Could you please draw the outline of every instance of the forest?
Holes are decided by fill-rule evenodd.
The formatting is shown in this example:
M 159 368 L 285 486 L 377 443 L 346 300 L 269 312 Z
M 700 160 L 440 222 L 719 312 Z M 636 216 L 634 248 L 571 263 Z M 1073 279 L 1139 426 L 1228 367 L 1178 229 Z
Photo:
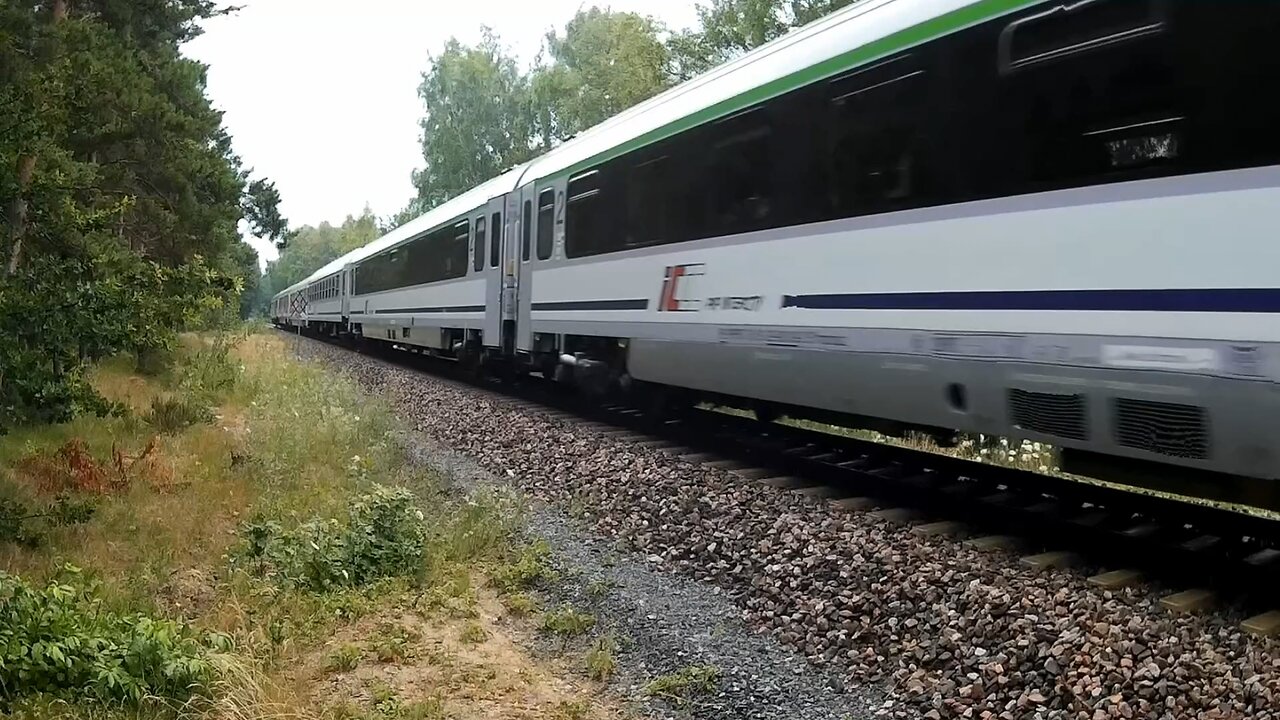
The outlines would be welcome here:
M 224 325 L 252 311 L 260 279 L 255 251 L 241 239 L 238 226 L 244 219 L 254 234 L 283 241 L 287 224 L 278 211 L 279 193 L 268 179 L 255 176 L 234 152 L 232 140 L 205 94 L 205 67 L 181 55 L 180 46 L 199 32 L 199 21 L 229 11 L 208 0 L 6 0 L 0 4 L 0 214 L 3 242 L 0 259 L 0 432 L 33 422 L 59 422 L 85 411 L 107 413 L 113 409 L 89 385 L 86 375 L 91 362 L 123 352 L 145 359 L 172 350 L 178 329 Z

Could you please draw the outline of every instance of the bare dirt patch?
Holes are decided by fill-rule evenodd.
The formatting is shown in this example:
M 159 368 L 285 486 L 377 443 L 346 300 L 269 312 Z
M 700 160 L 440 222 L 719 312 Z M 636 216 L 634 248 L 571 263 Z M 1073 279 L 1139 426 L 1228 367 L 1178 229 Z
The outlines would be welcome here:
M 603 693 L 602 688 L 533 658 L 522 648 L 522 638 L 529 630 L 509 616 L 494 593 L 482 589 L 470 617 L 429 617 L 412 610 L 392 609 L 367 617 L 348 627 L 300 663 L 298 681 L 310 687 L 312 704 L 334 718 L 397 717 L 485 720 L 494 718 L 554 720 L 615 720 L 625 716 Z

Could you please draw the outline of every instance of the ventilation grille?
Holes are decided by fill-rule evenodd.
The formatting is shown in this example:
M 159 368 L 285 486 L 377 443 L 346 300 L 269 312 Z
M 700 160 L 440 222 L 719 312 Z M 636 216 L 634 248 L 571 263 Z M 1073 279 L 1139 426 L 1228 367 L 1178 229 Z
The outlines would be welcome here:
M 1123 398 L 1115 398 L 1114 403 L 1114 415 L 1113 424 L 1116 440 L 1120 445 L 1174 457 L 1196 459 L 1206 459 L 1209 455 L 1209 433 L 1207 412 L 1203 407 Z
M 1010 414 L 1014 424 L 1022 429 L 1069 439 L 1088 440 L 1088 430 L 1086 422 L 1086 400 L 1083 394 L 1056 394 L 1010 389 L 1008 395 Z

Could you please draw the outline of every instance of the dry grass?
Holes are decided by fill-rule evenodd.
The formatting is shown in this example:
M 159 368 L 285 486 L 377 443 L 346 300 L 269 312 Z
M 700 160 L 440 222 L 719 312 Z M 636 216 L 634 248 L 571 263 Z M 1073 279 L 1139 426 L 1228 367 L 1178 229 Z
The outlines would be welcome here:
M 617 714 L 570 679 L 575 673 L 550 669 L 520 651 L 515 620 L 503 609 L 482 569 L 506 567 L 518 554 L 508 546 L 510 519 L 519 515 L 505 498 L 478 498 L 466 503 L 445 497 L 434 479 L 406 470 L 385 404 L 362 395 L 354 385 L 290 359 L 285 343 L 272 335 L 248 334 L 220 361 L 223 340 L 184 335 L 175 366 L 143 377 L 129 360 L 115 360 L 96 370 L 95 381 L 102 394 L 130 408 L 125 418 L 80 418 L 64 425 L 26 430 L 0 439 L 0 490 L 35 499 L 66 492 L 92 499 L 96 510 L 87 522 L 54 528 L 41 548 L 0 543 L 0 569 L 42 583 L 64 562 L 71 562 L 102 582 L 101 593 L 108 607 L 181 619 L 231 636 L 235 652 L 216 656 L 220 679 L 211 697 L 180 708 L 153 701 L 128 709 L 37 699 L 24 706 L 20 717 L 135 718 L 404 718 L 612 718 Z M 257 517 L 292 518 L 338 515 L 356 492 L 374 483 L 408 485 L 423 497 L 434 524 L 422 587 L 401 579 L 320 594 L 271 586 L 233 564 L 243 522 Z M 142 419 L 158 401 L 194 396 L 214 407 L 214 421 L 160 434 Z

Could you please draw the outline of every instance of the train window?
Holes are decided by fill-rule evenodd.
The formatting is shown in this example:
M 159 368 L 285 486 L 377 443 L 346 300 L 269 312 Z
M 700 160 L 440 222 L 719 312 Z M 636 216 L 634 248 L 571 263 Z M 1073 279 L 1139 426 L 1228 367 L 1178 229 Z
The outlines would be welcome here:
M 632 248 L 660 244 L 668 241 L 667 225 L 670 158 L 665 153 L 645 160 L 632 166 L 627 177 L 626 187 L 627 215 L 625 247 Z M 574 194 L 571 188 L 569 200 L 572 204 Z
M 537 251 L 538 260 L 546 260 L 552 256 L 554 243 L 555 209 L 555 199 L 556 193 L 552 187 L 544 190 L 539 194 Z
M 494 212 L 491 217 L 490 227 L 492 228 L 490 243 L 490 267 L 497 267 L 500 259 L 500 254 L 501 240 L 503 232 L 503 227 L 500 213 Z
M 705 236 L 730 234 L 768 227 L 772 206 L 771 130 L 764 108 L 754 108 L 716 122 L 711 127 L 712 140 L 707 176 L 708 204 L 700 235 Z
M 1162 32 L 1166 29 L 1163 0 L 1085 0 L 1081 2 L 1056 5 L 1047 10 L 1042 10 L 1013 21 L 1001 32 L 998 51 L 1001 70 L 1008 71 L 1112 46 Z
M 1182 87 L 1169 33 L 1157 32 L 1164 23 L 1150 12 L 1151 2 L 1108 0 L 1067 6 L 1017 19 L 1001 32 L 1002 52 L 1009 52 L 1009 71 L 1000 78 L 1001 109 L 1021 121 L 1021 128 L 1002 140 L 1006 148 L 1021 153 L 1024 165 L 1021 179 L 1024 190 L 1051 189 L 1165 173 L 1178 163 L 1183 150 L 1188 95 Z M 1101 41 L 1114 36 L 1130 40 L 1122 44 Z M 1079 49 L 1105 48 L 1107 52 L 1085 52 Z
M 522 220 L 521 224 L 522 242 L 522 250 L 521 254 L 522 260 L 526 261 L 530 259 L 531 245 L 531 237 L 533 220 L 532 215 L 532 202 L 529 200 L 525 200 L 523 206 Z
M 452 243 L 447 247 L 444 266 L 445 278 L 456 278 L 465 276 L 467 271 L 469 245 L 471 225 L 469 221 L 464 219 L 454 225 Z
M 473 254 L 473 270 L 480 273 L 484 268 L 484 255 L 486 247 L 486 219 L 482 216 L 475 219 L 475 236 Z
M 927 105 L 928 72 L 917 55 L 912 53 L 861 68 L 829 82 L 828 139 L 828 203 L 835 217 L 847 217 L 920 204 L 922 163 L 921 132 L 928 116 Z
M 567 257 L 582 257 L 618 249 L 606 246 L 609 236 L 604 225 L 603 184 L 604 175 L 600 169 L 593 169 L 570 178 L 567 187 L 566 227 L 565 252 Z

